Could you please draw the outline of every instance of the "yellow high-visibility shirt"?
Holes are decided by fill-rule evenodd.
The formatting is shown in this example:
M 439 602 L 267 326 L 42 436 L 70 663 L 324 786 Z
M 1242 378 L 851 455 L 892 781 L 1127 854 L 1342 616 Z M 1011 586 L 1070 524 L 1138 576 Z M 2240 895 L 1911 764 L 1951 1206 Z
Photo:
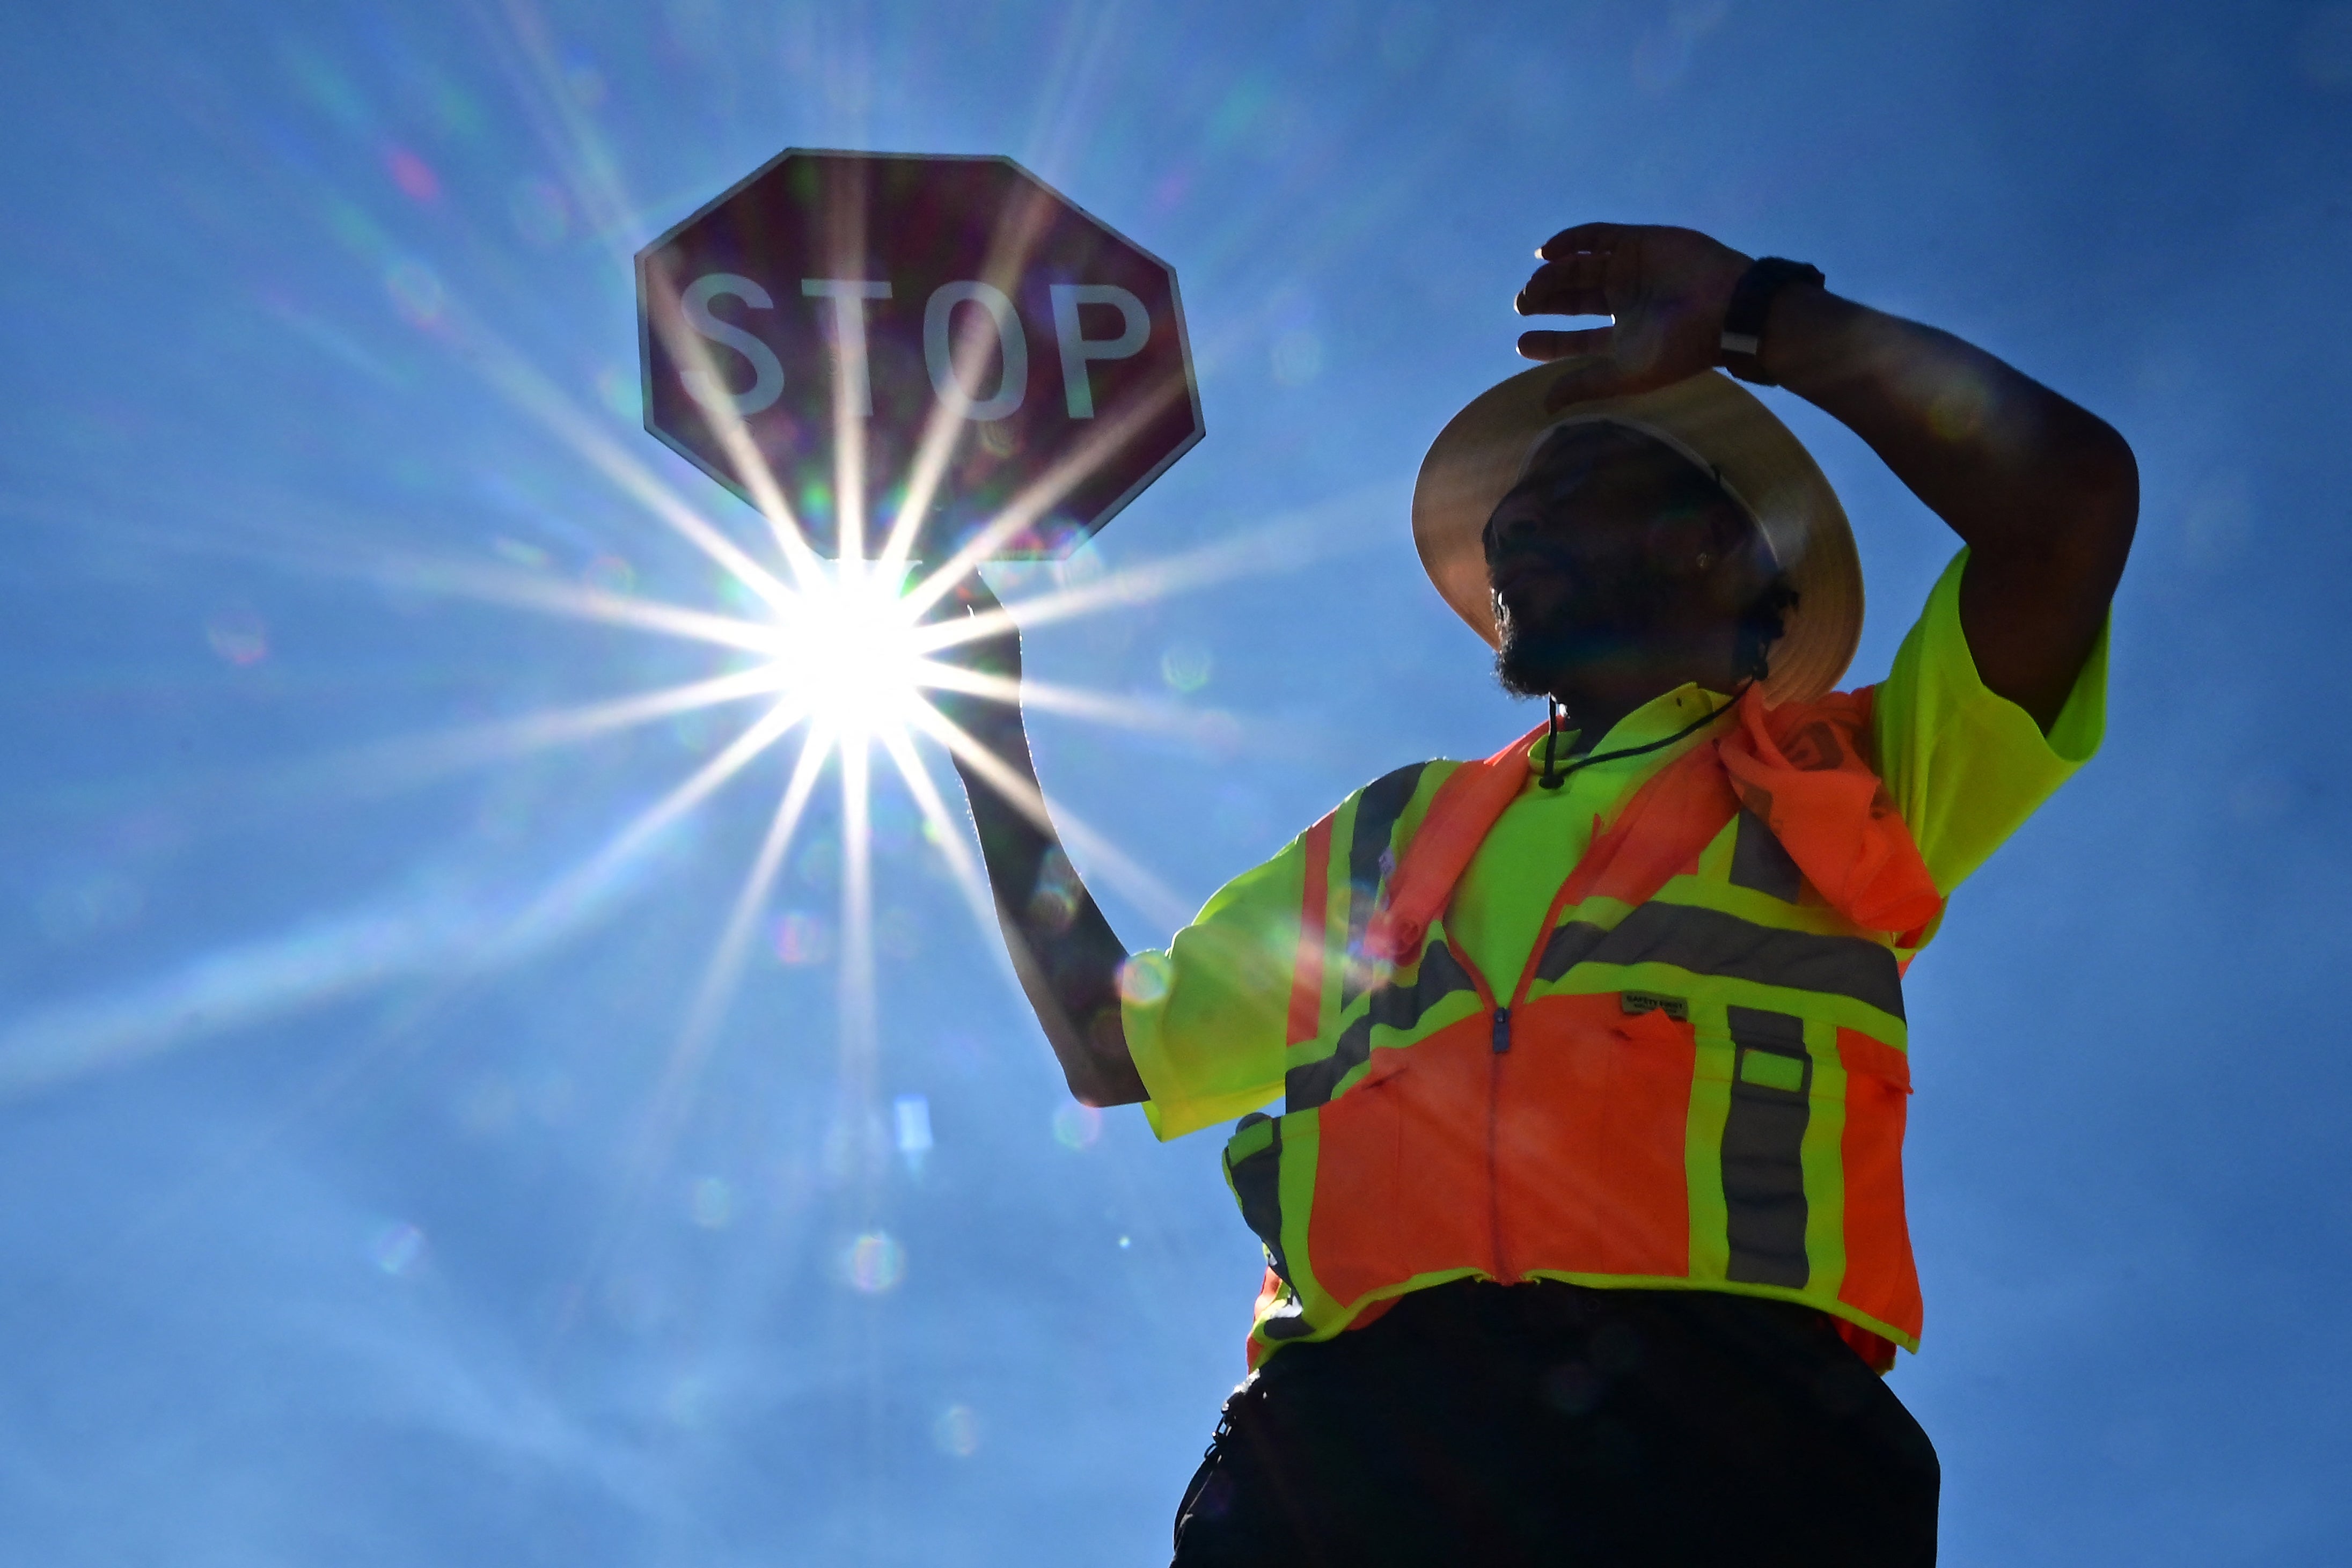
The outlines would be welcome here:
M 2094 752 L 2104 735 L 2107 637 L 2104 628 L 2047 736 L 2021 708 L 1983 687 L 1958 621 L 1958 591 L 1968 552 L 1963 547 L 1939 578 L 1874 699 L 1874 764 L 1940 892 L 1948 896 Z M 1291 964 L 1306 869 L 1303 837 L 1221 889 L 1164 952 L 1138 954 L 1122 991 L 1126 1038 L 1150 1097 L 1144 1110 L 1161 1140 L 1242 1115 L 1280 1097 L 1284 1080 Z M 1578 770 L 1557 791 L 1539 788 L 1541 742 L 1530 750 L 1528 783 L 1488 833 L 1458 885 L 1445 919 L 1449 936 L 1498 990 L 1507 992 L 1526 963 L 1559 882 L 1588 848 L 1593 823 L 1703 736 L 1704 731 L 1669 748 Z M 1686 684 L 1625 715 L 1590 752 L 1594 755 L 1657 741 L 1724 704 L 1727 698 Z

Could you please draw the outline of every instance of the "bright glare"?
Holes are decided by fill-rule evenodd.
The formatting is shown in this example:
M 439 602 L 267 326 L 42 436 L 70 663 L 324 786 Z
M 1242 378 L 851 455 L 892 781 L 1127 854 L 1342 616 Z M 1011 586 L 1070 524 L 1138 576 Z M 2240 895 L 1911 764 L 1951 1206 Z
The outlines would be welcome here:
M 914 722 L 928 669 L 918 640 L 917 610 L 895 574 L 860 570 L 861 563 L 848 563 L 832 571 L 807 575 L 776 611 L 777 652 L 772 666 L 786 704 L 809 714 L 820 730 L 851 744 L 896 737 Z

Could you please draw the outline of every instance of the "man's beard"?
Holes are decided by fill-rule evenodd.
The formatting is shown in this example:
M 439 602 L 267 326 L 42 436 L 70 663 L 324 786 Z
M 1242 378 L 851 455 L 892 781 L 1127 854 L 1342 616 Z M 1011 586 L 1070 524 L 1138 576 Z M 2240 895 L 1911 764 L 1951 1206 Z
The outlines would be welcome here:
M 1508 617 L 1498 621 L 1499 642 L 1493 663 L 1496 680 L 1507 694 L 1522 699 L 1549 696 L 1560 670 L 1573 663 L 1574 651 L 1556 629 L 1548 633 L 1520 630 Z
M 1499 642 L 1494 663 L 1497 682 L 1513 697 L 1536 698 L 1554 694 L 1569 677 L 1615 662 L 1643 658 L 1652 626 L 1656 625 L 1671 590 L 1654 576 L 1628 574 L 1619 581 L 1595 586 L 1557 608 L 1539 624 L 1524 624 L 1505 609 L 1498 616 Z

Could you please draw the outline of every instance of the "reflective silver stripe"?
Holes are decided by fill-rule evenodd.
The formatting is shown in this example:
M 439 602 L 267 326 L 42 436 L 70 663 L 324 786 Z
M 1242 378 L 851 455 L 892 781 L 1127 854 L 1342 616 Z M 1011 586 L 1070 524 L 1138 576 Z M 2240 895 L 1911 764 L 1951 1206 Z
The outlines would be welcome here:
M 1257 1323 L 1258 1333 L 1269 1341 L 1281 1341 L 1310 1338 L 1318 1331 L 1306 1316 L 1304 1307 L 1294 1286 L 1286 1279 L 1278 1305 Z
M 1290 1069 L 1286 1079 L 1286 1110 L 1297 1111 L 1329 1102 L 1341 1079 L 1370 1058 L 1371 1030 L 1375 1025 L 1397 1030 L 1412 1030 L 1437 1002 L 1458 992 L 1475 993 L 1475 985 L 1445 942 L 1439 941 L 1426 944 L 1412 986 L 1404 989 L 1389 983 L 1372 991 L 1365 1010 L 1342 1031 L 1329 1057 Z
M 1736 1048 L 1730 1104 L 1722 1136 L 1720 1158 L 1729 1255 L 1726 1277 L 1730 1280 L 1803 1289 L 1811 1267 L 1805 1244 L 1808 1212 L 1801 1151 L 1810 1112 L 1811 1058 L 1804 1050 L 1802 1020 L 1789 1015 L 1735 1006 L 1729 1008 L 1729 1028 Z M 1769 1071 L 1750 1072 L 1748 1059 L 1753 1053 L 1774 1058 Z M 1796 1088 L 1770 1087 L 1776 1081 L 1796 1083 Z
M 1270 1142 L 1237 1162 L 1232 1158 L 1229 1147 L 1225 1158 L 1226 1173 L 1246 1225 L 1265 1244 L 1273 1269 L 1286 1283 L 1291 1281 L 1282 1241 L 1282 1212 L 1279 1183 L 1282 1140 L 1281 1123 L 1261 1112 L 1252 1112 L 1237 1125 L 1236 1133 L 1262 1122 L 1270 1124 Z
M 1346 952 L 1351 959 L 1360 954 L 1381 882 L 1393 862 L 1388 859 L 1395 826 L 1412 798 L 1427 763 L 1422 763 L 1397 769 L 1367 785 L 1360 795 L 1349 842 L 1348 871 L 1350 890 Z M 1362 992 L 1365 965 L 1345 963 L 1342 966 L 1339 1005 L 1344 1009 Z
M 1736 818 L 1737 833 L 1729 875 L 1732 883 L 1792 904 L 1799 899 L 1803 884 L 1802 875 L 1790 856 L 1762 819 L 1743 806 Z
M 1708 909 L 1654 901 L 1636 907 L 1613 930 L 1575 921 L 1556 928 L 1547 942 L 1537 977 L 1556 982 L 1579 963 L 1625 965 L 1645 963 L 1668 964 L 1688 972 L 1850 997 L 1900 1019 L 1905 1017 L 1899 972 L 1893 952 L 1869 939 L 1779 930 Z

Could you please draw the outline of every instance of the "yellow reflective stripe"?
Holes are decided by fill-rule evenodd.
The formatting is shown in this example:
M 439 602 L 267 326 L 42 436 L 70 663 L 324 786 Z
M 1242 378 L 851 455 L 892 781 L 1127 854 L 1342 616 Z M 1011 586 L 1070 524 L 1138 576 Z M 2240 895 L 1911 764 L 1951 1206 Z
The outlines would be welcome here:
M 1727 1213 L 1724 1196 L 1721 1161 L 1722 1135 L 1731 1110 L 1731 1079 L 1736 1054 L 1728 1031 L 1727 1005 L 1718 999 L 1693 997 L 1688 1002 L 1696 1045 L 1692 1086 L 1685 1127 L 1685 1177 L 1689 1220 L 1689 1274 L 1696 1280 L 1722 1280 L 1727 1274 L 1730 1256 Z
M 1247 1227 L 1259 1237 L 1276 1274 L 1286 1280 L 1290 1278 L 1278 1184 L 1282 1154 L 1281 1125 L 1276 1120 L 1258 1112 L 1244 1119 L 1223 1151 L 1223 1164 L 1226 1181 Z
M 1360 955 L 1361 935 L 1377 904 L 1377 869 L 1383 849 L 1410 843 L 1439 786 L 1461 763 L 1441 760 L 1402 768 L 1348 797 L 1332 814 L 1325 912 L 1326 944 L 1321 974 L 1321 1002 L 1315 1038 L 1286 1047 L 1285 1071 L 1294 1071 L 1329 1055 L 1347 1027 L 1350 1010 L 1361 1006 L 1379 977 Z M 1358 880 L 1365 867 L 1375 868 L 1374 881 Z M 1295 954 L 1285 954 L 1286 963 L 1296 963 Z M 1410 775 L 1410 790 L 1400 788 Z
M 1740 1081 L 1784 1092 L 1799 1092 L 1802 1090 L 1806 1075 L 1803 1064 L 1795 1058 L 1761 1052 L 1749 1052 L 1743 1055 L 1738 1074 Z
M 1474 983 L 1441 934 L 1425 941 L 1420 961 L 1409 978 L 1402 973 L 1366 994 L 1355 1016 L 1322 1056 L 1291 1068 L 1285 1077 L 1286 1109 L 1295 1110 L 1320 1105 L 1335 1098 L 1369 1062 L 1374 1046 L 1387 1044 L 1381 1035 L 1404 1037 L 1401 1044 L 1411 1044 L 1481 1009 Z
M 1846 1267 L 1843 1142 L 1846 1116 L 1847 1079 L 1836 1044 L 1836 1027 L 1818 1018 L 1806 1019 L 1803 1044 L 1811 1059 L 1812 1085 L 1811 1116 L 1801 1154 L 1808 1206 L 1805 1247 L 1810 1264 L 1808 1292 L 1834 1299 L 1842 1289 Z
M 1342 954 L 1352 956 L 1362 952 L 1364 936 L 1377 901 L 1378 889 L 1396 863 L 1393 849 L 1398 823 L 1417 794 L 1429 764 L 1418 763 L 1390 772 L 1360 792 L 1344 840 L 1335 836 L 1334 872 L 1342 871 L 1338 846 L 1345 843 L 1344 871 L 1349 889 L 1349 914 L 1343 929 Z M 1371 978 L 1360 965 L 1348 964 L 1343 958 L 1340 1005 L 1343 1008 L 1369 985 Z
M 1314 1272 L 1308 1240 L 1319 1155 L 1319 1114 L 1312 1110 L 1282 1119 L 1283 1156 L 1280 1166 L 1278 1190 L 1288 1279 L 1300 1310 L 1300 1319 L 1286 1326 L 1294 1331 L 1277 1338 L 1323 1337 L 1314 1331 L 1327 1322 L 1345 1321 L 1338 1305 L 1321 1287 Z
M 1448 777 L 1464 764 L 1459 762 L 1441 759 L 1425 763 L 1414 793 L 1399 819 L 1393 836 L 1400 856 L 1419 832 L 1438 791 Z
M 1789 1302 L 1811 1308 L 1857 1325 L 1915 1353 L 1918 1351 L 1918 1338 L 1811 1287 L 1801 1289 L 1733 1281 L 1698 1279 L 1681 1276 L 1611 1275 L 1538 1268 L 1526 1272 L 1526 1279 L 1560 1282 L 1594 1289 L 1692 1289 Z M 1272 1348 L 1295 1342 L 1328 1340 L 1347 1330 L 1364 1310 L 1377 1302 L 1460 1279 L 1491 1278 L 1475 1268 L 1425 1273 L 1370 1293 L 1349 1306 L 1315 1313 L 1291 1311 L 1274 1332 L 1264 1316 L 1255 1321 L 1251 1335 Z M 1306 1331 L 1285 1331 L 1295 1322 Z
M 1475 1268 L 1458 1268 L 1414 1275 L 1407 1279 L 1374 1289 L 1357 1300 L 1343 1307 L 1334 1304 L 1326 1310 L 1310 1313 L 1300 1309 L 1295 1293 L 1290 1303 L 1276 1303 L 1271 1312 L 1259 1315 L 1254 1321 L 1250 1336 L 1273 1350 L 1290 1342 L 1327 1341 L 1348 1330 L 1370 1307 L 1422 1289 L 1465 1279 L 1488 1279 L 1492 1277 Z

